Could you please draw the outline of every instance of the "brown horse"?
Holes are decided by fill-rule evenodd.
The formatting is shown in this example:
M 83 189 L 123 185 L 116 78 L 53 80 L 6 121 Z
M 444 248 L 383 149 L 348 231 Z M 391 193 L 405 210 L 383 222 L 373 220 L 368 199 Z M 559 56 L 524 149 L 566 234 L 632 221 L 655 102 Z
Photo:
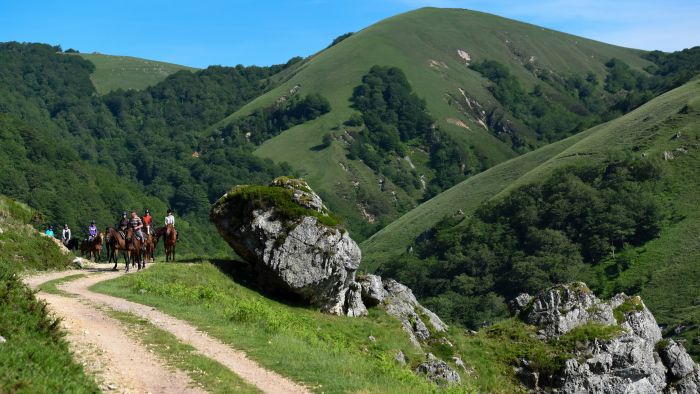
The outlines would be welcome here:
M 134 233 L 133 229 L 129 228 L 127 231 L 126 244 L 126 248 L 128 259 L 131 263 L 131 267 L 137 266 L 138 270 L 142 269 L 142 242 Z M 129 266 L 127 263 L 126 272 L 130 271 L 129 270 Z
M 113 270 L 117 270 L 117 266 L 119 258 L 119 251 L 123 251 L 126 266 L 126 270 L 128 271 L 129 261 L 127 253 L 127 248 L 126 239 L 122 236 L 120 232 L 115 229 L 110 227 L 107 231 L 107 236 L 108 262 L 114 261 L 115 265 L 114 264 Z
M 175 249 L 177 241 L 177 231 L 172 224 L 169 224 L 164 227 L 159 228 L 156 232 L 156 239 L 158 239 L 162 236 L 164 239 L 164 245 L 166 256 L 166 261 L 175 261 Z
M 81 256 L 84 258 L 87 253 L 89 259 L 93 259 L 95 261 L 99 261 L 101 258 L 103 235 L 102 233 L 98 233 L 93 239 L 92 242 L 86 239 L 82 241 L 80 246 Z
M 143 265 L 145 269 L 146 261 L 154 262 L 154 255 L 155 249 L 157 245 L 157 238 L 151 232 L 149 227 L 147 227 L 147 231 L 144 233 L 145 235 L 143 254 Z

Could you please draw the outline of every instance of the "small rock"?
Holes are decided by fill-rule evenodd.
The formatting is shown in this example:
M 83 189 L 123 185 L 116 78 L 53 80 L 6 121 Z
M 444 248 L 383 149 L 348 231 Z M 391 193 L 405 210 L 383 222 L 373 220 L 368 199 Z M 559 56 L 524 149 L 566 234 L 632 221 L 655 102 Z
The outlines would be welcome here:
M 465 364 L 461 358 L 456 356 L 453 356 L 452 359 L 456 366 L 462 368 L 466 373 L 467 371 L 467 369 Z
M 386 296 L 386 292 L 384 289 L 381 276 L 369 274 L 362 277 L 357 280 L 361 287 L 362 299 L 367 306 L 373 306 L 382 303 Z
M 663 160 L 667 161 L 672 160 L 673 160 L 674 156 L 673 156 L 672 152 L 666 151 L 664 151 L 662 155 Z
M 373 336 L 371 334 L 368 338 L 371 342 L 375 342 L 376 340 L 377 339 Z
M 110 390 L 115 390 L 117 389 L 117 385 L 115 384 L 111 383 L 107 385 L 107 388 Z
M 0 336 L 0 344 L 5 343 L 8 341 L 2 336 Z
M 395 359 L 401 366 L 406 365 L 406 359 L 404 353 L 400 350 L 399 350 L 395 357 Z
M 90 334 L 89 333 L 89 331 L 85 330 L 82 332 L 86 335 Z
M 430 352 L 426 354 L 426 360 L 431 361 L 437 360 L 436 356 Z
M 668 344 L 659 350 L 659 354 L 663 363 L 667 368 L 669 374 L 670 374 L 676 379 L 680 379 L 692 372 L 695 366 L 693 361 L 684 349 L 683 345 L 672 340 L 668 340 Z
M 435 359 L 424 362 L 418 365 L 415 370 L 416 373 L 425 375 L 430 380 L 439 385 L 451 385 L 460 383 L 461 379 L 458 373 L 454 370 L 444 361 Z
M 454 346 L 447 338 L 443 337 L 442 336 L 439 340 L 440 343 L 446 345 L 450 347 L 454 347 Z
M 533 297 L 526 293 L 522 293 L 509 302 L 508 306 L 512 315 L 518 315 L 531 301 Z

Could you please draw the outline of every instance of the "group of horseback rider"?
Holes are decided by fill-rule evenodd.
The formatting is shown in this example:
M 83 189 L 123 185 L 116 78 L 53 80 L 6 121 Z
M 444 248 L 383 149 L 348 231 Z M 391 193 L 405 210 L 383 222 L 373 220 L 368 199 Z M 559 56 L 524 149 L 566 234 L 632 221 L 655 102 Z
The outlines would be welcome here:
M 152 224 L 154 219 L 147 208 L 143 217 L 139 217 L 135 211 L 132 211 L 129 219 L 127 211 L 123 211 L 120 219 L 116 227 L 115 227 L 123 238 L 127 238 L 127 231 L 130 227 L 135 237 L 136 237 L 143 243 L 147 235 L 155 235 L 155 230 Z M 168 209 L 164 222 L 165 226 L 171 225 L 175 228 L 175 219 L 172 210 Z M 145 234 L 144 231 L 144 226 L 145 228 Z
M 135 211 L 131 211 L 131 216 L 129 219 L 127 211 L 123 211 L 120 219 L 115 227 L 122 237 L 122 238 L 127 239 L 127 231 L 130 227 L 135 235 L 143 244 L 147 235 L 155 235 L 155 230 L 152 225 L 153 219 L 149 209 L 146 209 L 143 218 L 139 217 Z M 95 220 L 92 220 L 87 229 L 87 243 L 92 242 L 99 233 Z M 72 239 L 72 234 L 68 225 L 64 224 L 61 234 L 61 242 L 68 247 Z M 166 227 L 171 224 L 174 229 L 175 225 L 175 218 L 171 209 L 168 209 L 164 222 Z M 47 236 L 55 237 L 53 226 L 49 225 L 45 232 Z M 144 226 L 147 233 L 144 234 Z M 179 237 L 179 233 L 176 233 Z

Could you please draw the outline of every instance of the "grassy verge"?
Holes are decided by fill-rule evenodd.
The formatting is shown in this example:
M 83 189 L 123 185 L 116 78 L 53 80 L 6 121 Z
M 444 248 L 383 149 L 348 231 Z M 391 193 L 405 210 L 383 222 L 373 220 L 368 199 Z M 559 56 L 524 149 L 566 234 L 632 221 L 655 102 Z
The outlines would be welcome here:
M 0 290 L 0 335 L 5 339 L 0 341 L 0 393 L 57 393 L 61 392 L 80 393 L 92 393 L 100 391 L 94 380 L 83 371 L 82 366 L 73 360 L 68 344 L 63 337 L 64 333 L 59 326 L 59 320 L 49 316 L 46 304 L 36 299 L 33 292 L 22 283 L 17 274 L 21 271 L 55 269 L 65 269 L 70 263 L 70 257 L 62 254 L 55 243 L 48 239 L 37 235 L 29 224 L 35 213 L 25 205 L 0 195 Z
M 178 369 L 187 373 L 191 379 L 209 393 L 259 393 L 258 389 L 245 382 L 241 378 L 219 363 L 199 353 L 191 346 L 180 342 L 174 335 L 155 326 L 148 321 L 133 314 L 112 310 L 107 310 L 108 315 L 118 320 L 128 327 L 127 334 L 141 343 L 154 353 L 170 367 Z
M 286 304 L 264 297 L 241 282 L 233 281 L 225 272 L 233 262 L 218 263 L 221 268 L 209 263 L 195 264 L 158 264 L 145 271 L 98 284 L 91 289 L 156 307 L 160 310 L 187 321 L 233 347 L 244 350 L 248 355 L 265 367 L 306 385 L 315 391 L 328 393 L 345 392 L 421 393 L 439 391 L 438 387 L 413 373 L 411 369 L 424 359 L 424 353 L 413 347 L 397 321 L 376 308 L 371 310 L 369 318 L 361 319 L 325 315 L 311 309 Z M 446 390 L 456 392 L 481 391 L 478 379 L 463 372 L 465 385 Z M 494 381 L 502 380 L 495 392 L 514 392 L 516 386 L 504 380 L 504 375 L 486 377 Z M 406 356 L 409 365 L 401 366 L 393 359 L 400 349 Z M 449 350 L 457 357 L 462 350 Z
M 74 295 L 59 289 L 58 286 L 63 283 L 71 281 L 87 276 L 86 274 L 76 274 L 48 281 L 44 283 L 39 286 L 39 291 L 51 294 L 59 295 L 67 297 L 74 297 Z
M 77 393 L 93 393 L 99 391 L 93 379 L 85 374 L 81 365 L 74 361 L 59 325 L 59 320 L 49 316 L 46 304 L 36 299 L 33 292 L 26 287 L 17 276 L 0 261 L 0 335 L 7 341 L 0 344 L 0 393 L 35 393 L 39 392 L 54 393 L 64 392 Z

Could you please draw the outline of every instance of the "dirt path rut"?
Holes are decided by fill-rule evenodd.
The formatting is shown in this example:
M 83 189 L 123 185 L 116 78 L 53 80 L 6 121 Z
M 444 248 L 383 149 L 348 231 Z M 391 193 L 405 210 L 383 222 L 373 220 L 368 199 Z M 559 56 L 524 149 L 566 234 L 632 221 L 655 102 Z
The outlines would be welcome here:
M 184 321 L 175 318 L 151 307 L 110 296 L 89 291 L 89 286 L 124 275 L 122 272 L 96 272 L 85 277 L 59 285 L 61 289 L 78 297 L 72 298 L 40 293 L 39 297 L 45 299 L 56 313 L 63 318 L 71 343 L 78 353 L 94 347 L 98 363 L 109 367 L 96 372 L 106 381 L 112 380 L 117 387 L 140 392 L 164 393 L 179 392 L 198 392 L 183 372 L 170 371 L 142 346 L 129 338 L 124 332 L 120 323 L 99 310 L 98 306 L 103 305 L 116 310 L 132 313 L 150 321 L 154 325 L 175 335 L 179 340 L 192 346 L 204 355 L 224 365 L 247 382 L 267 393 L 309 393 L 306 388 L 274 372 L 265 369 L 247 357 L 244 352 L 235 350 Z M 87 273 L 84 269 L 39 275 L 26 278 L 25 283 L 35 288 L 47 281 L 79 273 Z M 130 363 L 133 367 L 126 368 Z

